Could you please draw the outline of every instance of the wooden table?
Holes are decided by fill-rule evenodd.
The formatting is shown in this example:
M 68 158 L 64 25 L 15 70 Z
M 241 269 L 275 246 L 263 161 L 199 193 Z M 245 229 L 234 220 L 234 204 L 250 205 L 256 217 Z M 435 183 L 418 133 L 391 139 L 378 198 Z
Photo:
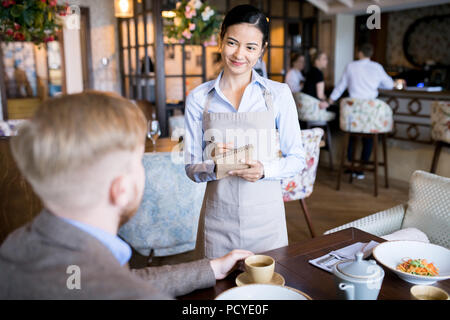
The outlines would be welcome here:
M 336 299 L 336 292 L 333 275 L 310 264 L 308 260 L 314 259 L 326 254 L 333 250 L 339 249 L 356 242 L 368 242 L 372 240 L 379 242 L 384 242 L 385 240 L 355 228 L 350 228 L 335 233 L 319 237 L 303 242 L 294 244 L 264 253 L 273 257 L 276 261 L 275 271 L 282 275 L 285 279 L 287 286 L 295 288 L 309 295 L 312 299 L 319 300 L 325 300 Z M 410 299 L 410 288 L 414 285 L 400 279 L 397 275 L 388 269 L 384 267 L 385 275 L 378 299 L 383 300 L 401 300 Z M 178 299 L 184 300 L 213 299 L 222 292 L 232 287 L 236 286 L 235 279 L 242 271 L 235 271 L 229 275 L 226 279 L 218 281 L 214 287 L 195 291 Z M 437 282 L 433 285 L 441 288 L 450 293 L 450 280 Z
M 155 147 L 150 139 L 146 139 L 145 152 L 170 152 L 178 150 L 180 146 L 178 141 L 174 141 L 169 138 L 161 138 L 156 141 L 156 149 Z

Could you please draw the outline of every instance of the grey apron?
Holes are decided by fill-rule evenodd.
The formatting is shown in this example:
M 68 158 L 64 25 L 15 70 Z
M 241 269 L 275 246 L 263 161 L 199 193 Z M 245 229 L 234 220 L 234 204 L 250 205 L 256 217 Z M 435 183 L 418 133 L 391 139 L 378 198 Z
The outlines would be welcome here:
M 255 182 L 249 182 L 239 177 L 230 176 L 222 179 L 208 182 L 200 215 L 196 247 L 197 257 L 218 258 L 235 249 L 245 249 L 257 253 L 285 246 L 288 242 L 284 204 L 282 197 L 280 181 L 259 180 Z M 214 131 L 216 136 L 227 137 L 227 141 L 218 141 L 216 137 L 215 142 L 229 142 L 229 132 L 234 129 L 239 133 L 252 131 L 265 133 L 268 138 L 276 132 L 274 115 L 271 94 L 263 88 L 263 93 L 267 110 L 262 112 L 208 113 L 209 106 L 212 97 L 209 93 L 203 114 L 203 132 Z M 261 160 L 265 157 L 253 157 L 257 160 Z M 261 145 L 254 146 L 257 150 Z

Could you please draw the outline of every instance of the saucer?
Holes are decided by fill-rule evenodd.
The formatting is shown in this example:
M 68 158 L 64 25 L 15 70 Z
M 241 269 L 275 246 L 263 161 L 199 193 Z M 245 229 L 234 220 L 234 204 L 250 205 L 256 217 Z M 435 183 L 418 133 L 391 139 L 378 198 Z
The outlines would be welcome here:
M 239 286 L 248 285 L 253 283 L 250 279 L 250 278 L 247 272 L 244 272 L 237 276 L 237 277 L 235 281 L 238 287 Z M 274 272 L 273 276 L 271 280 L 268 284 L 283 286 L 284 286 L 285 282 L 285 280 L 283 276 L 278 273 Z

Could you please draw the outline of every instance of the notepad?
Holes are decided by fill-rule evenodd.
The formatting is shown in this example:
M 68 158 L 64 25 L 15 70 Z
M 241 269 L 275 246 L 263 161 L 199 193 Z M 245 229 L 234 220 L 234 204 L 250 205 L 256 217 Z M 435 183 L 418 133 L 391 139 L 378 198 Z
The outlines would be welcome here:
M 253 145 L 245 145 L 245 146 L 223 153 L 213 157 L 214 162 L 215 166 L 216 179 L 220 179 L 224 178 L 228 176 L 228 172 L 232 170 L 246 169 L 250 167 L 250 166 L 244 163 L 241 163 L 241 160 L 248 161 L 253 160 Z

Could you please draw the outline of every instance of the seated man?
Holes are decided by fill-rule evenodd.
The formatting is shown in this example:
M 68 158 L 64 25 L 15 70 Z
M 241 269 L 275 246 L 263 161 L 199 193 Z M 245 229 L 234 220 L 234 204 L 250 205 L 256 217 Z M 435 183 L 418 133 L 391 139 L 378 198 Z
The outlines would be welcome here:
M 350 62 L 346 67 L 340 80 L 332 92 L 328 101 L 331 104 L 338 100 L 347 88 L 351 98 L 366 99 L 375 99 L 378 95 L 378 89 L 392 89 L 394 85 L 393 79 L 388 75 L 380 64 L 371 60 L 374 50 L 371 44 L 367 43 L 360 46 L 358 52 L 358 60 Z M 361 160 L 365 162 L 369 161 L 372 150 L 373 142 L 373 138 L 363 138 L 363 146 L 361 154 Z M 347 157 L 349 162 L 351 162 L 354 144 L 352 139 L 350 139 L 348 147 Z M 351 172 L 346 170 L 346 173 L 350 173 L 358 179 L 364 179 L 364 173 L 361 171 Z
M 243 250 L 235 250 L 221 258 L 210 260 L 206 259 L 172 266 L 152 267 L 130 270 L 127 263 L 131 255 L 131 248 L 117 236 L 118 228 L 133 216 L 139 205 L 143 193 L 145 174 L 142 162 L 146 132 L 146 120 L 140 109 L 127 100 L 113 94 L 89 92 L 48 100 L 40 107 L 34 117 L 21 128 L 18 135 L 11 140 L 12 151 L 19 168 L 43 202 L 45 208 L 34 220 L 10 234 L 0 248 L 0 299 L 160 299 L 173 298 L 197 289 L 213 286 L 216 280 L 224 278 L 238 262 L 253 253 Z

